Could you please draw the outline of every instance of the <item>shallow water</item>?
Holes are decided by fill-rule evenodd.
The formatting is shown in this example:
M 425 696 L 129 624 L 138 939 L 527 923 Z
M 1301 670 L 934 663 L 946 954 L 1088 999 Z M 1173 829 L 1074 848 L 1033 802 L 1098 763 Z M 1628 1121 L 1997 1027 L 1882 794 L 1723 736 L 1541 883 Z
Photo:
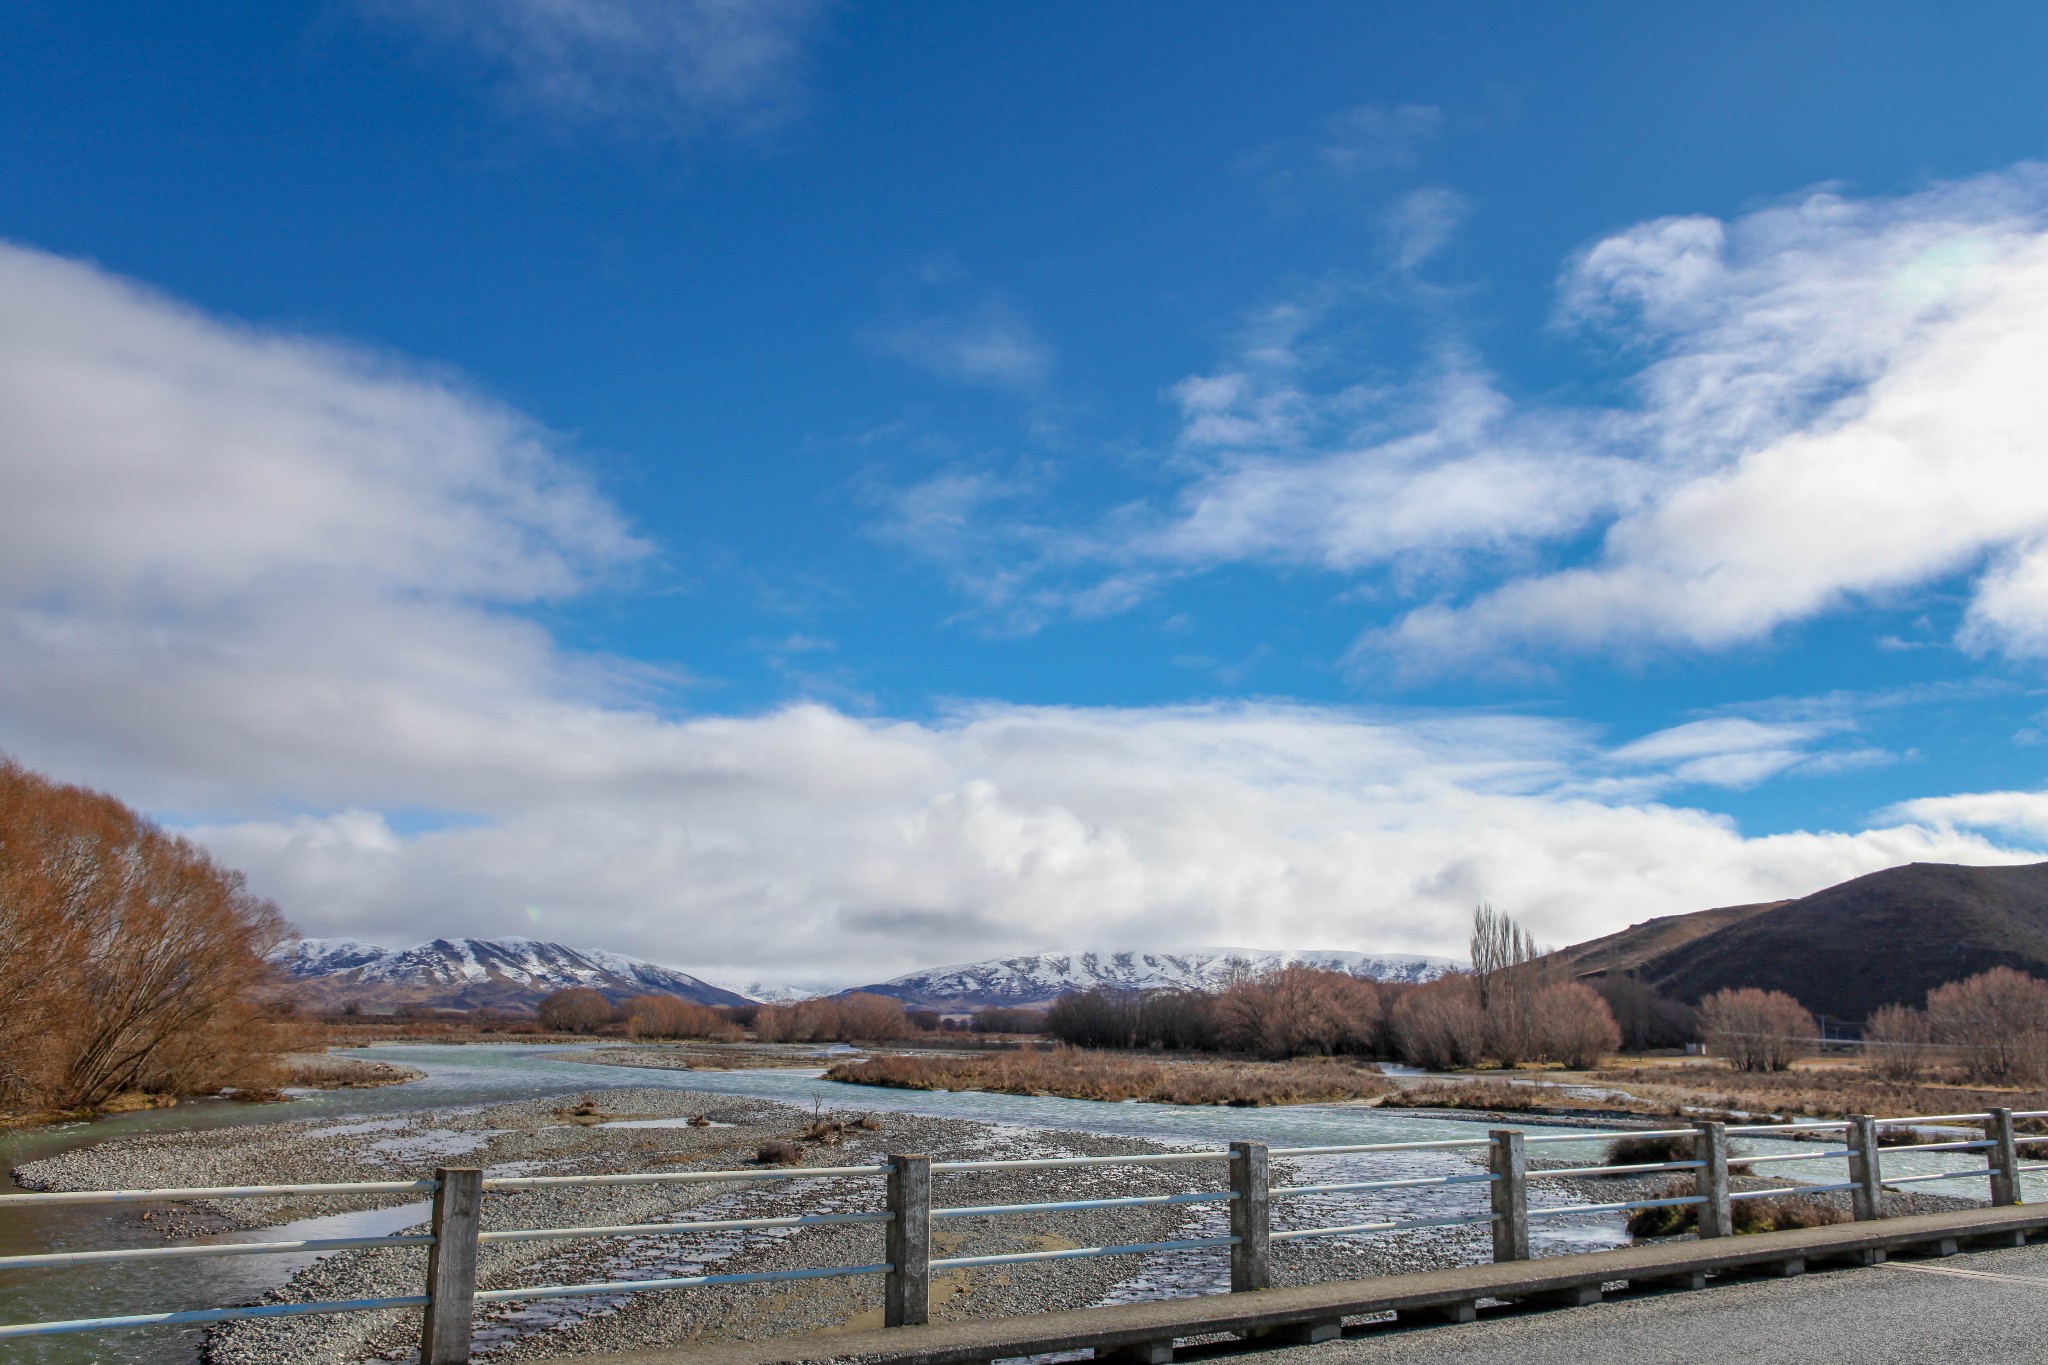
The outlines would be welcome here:
M 381 1118 L 430 1109 L 631 1087 L 653 1087 L 762 1098 L 841 1111 L 887 1111 L 1039 1129 L 1067 1129 L 1205 1147 L 1240 1139 L 1291 1147 L 1483 1136 L 1498 1120 L 1421 1118 L 1343 1105 L 1240 1109 L 873 1088 L 829 1082 L 805 1070 L 692 1071 L 594 1066 L 568 1059 L 581 1046 L 400 1046 L 360 1049 L 357 1054 L 424 1070 L 426 1078 L 403 1086 L 306 1094 L 286 1104 L 253 1106 L 211 1102 L 52 1128 L 0 1134 L 0 1192 L 15 1192 L 11 1169 L 20 1163 L 124 1136 L 326 1118 L 365 1132 Z M 43 1271 L 0 1271 L 0 1324 L 246 1303 L 304 1265 L 310 1257 L 282 1254 Z M 0 1209 L 0 1255 L 157 1244 L 137 1205 Z M 107 1362 L 183 1365 L 197 1358 L 201 1330 L 153 1328 L 0 1342 L 0 1361 L 55 1365 Z M 1413 1152 L 1392 1157 L 1315 1158 L 1303 1172 L 1316 1183 L 1470 1171 L 1469 1157 Z M 318 1219 L 219 1239 L 277 1241 L 309 1237 L 383 1234 L 423 1219 L 424 1203 Z M 1483 1185 L 1384 1193 L 1374 1200 L 1374 1217 L 1440 1217 L 1483 1209 Z M 1623 1239 L 1620 1216 L 1607 1214 L 1544 1221 L 1535 1228 L 1540 1255 L 1612 1245 Z M 393 1160 L 424 1169 L 457 1158 L 473 1134 L 394 1136 Z M 1282 1227 L 1357 1221 L 1360 1209 L 1350 1197 L 1314 1196 L 1281 1204 Z M 1907 1174 L 1977 1165 L 1971 1153 L 1919 1157 L 1887 1153 L 1887 1173 Z M 1789 1181 L 1840 1181 L 1843 1164 L 1837 1161 L 1786 1162 L 1766 1170 Z M 1545 1143 L 1531 1154 L 1597 1162 L 1597 1141 Z M 1919 1188 L 1982 1198 L 1980 1183 L 1958 1180 Z M 1166 1263 L 1148 1260 L 1127 1288 L 1170 1272 Z M 1800 1150 L 1784 1142 L 1753 1142 L 1751 1152 Z M 2048 1182 L 2029 1178 L 2029 1199 L 2048 1197 Z M 1545 1195 L 1542 1205 L 1572 1202 Z

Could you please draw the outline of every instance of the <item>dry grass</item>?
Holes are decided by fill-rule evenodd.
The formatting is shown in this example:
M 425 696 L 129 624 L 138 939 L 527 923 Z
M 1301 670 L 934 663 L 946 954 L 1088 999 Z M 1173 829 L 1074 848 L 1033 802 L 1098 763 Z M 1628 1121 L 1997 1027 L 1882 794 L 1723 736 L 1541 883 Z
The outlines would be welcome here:
M 825 1074 L 829 1080 L 897 1088 L 958 1091 L 969 1090 L 1112 1101 L 1131 1099 L 1173 1104 L 1250 1106 L 1326 1102 L 1383 1096 L 1396 1089 L 1383 1075 L 1341 1062 L 1235 1063 L 1146 1059 L 1075 1049 L 1017 1051 L 973 1057 L 921 1057 L 893 1055 L 837 1065 Z
M 326 1090 L 368 1088 L 401 1084 L 421 1078 L 425 1073 L 392 1063 L 324 1054 L 308 1054 L 288 1057 L 284 1060 L 285 1086 Z
M 1731 1206 L 1735 1232 L 1739 1235 L 1840 1224 L 1851 1221 L 1851 1215 L 1840 1207 L 1815 1197 L 1792 1194 L 1736 1201 Z M 1633 1210 L 1627 1226 L 1630 1235 L 1639 1238 L 1672 1236 L 1695 1231 L 1698 1225 L 1698 1206 L 1664 1207 Z M 1696 1191 L 1690 1177 L 1668 1181 L 1654 1198 L 1674 1198 L 1690 1196 Z
M 1590 1080 L 1626 1087 L 1638 1099 L 1657 1106 L 1661 1112 L 1676 1113 L 1681 1106 L 1747 1113 L 1775 1113 L 1790 1117 L 1836 1117 L 1849 1114 L 1903 1115 L 1981 1111 L 1996 1106 L 2024 1109 L 2048 1108 L 2048 1091 L 1923 1082 L 1888 1081 L 1854 1066 L 1815 1066 L 1779 1073 L 1742 1073 L 1719 1067 L 1614 1069 L 1592 1073 Z

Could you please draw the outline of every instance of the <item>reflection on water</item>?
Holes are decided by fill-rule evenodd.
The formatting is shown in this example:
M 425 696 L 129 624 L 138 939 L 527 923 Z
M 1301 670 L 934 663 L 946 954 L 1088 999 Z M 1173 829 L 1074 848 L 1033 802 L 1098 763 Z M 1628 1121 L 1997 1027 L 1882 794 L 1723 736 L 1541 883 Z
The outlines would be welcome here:
M 308 1094 L 287 1104 L 257 1106 L 204 1102 L 84 1124 L 0 1134 L 1 1193 L 15 1191 L 11 1170 L 17 1164 L 122 1136 L 327 1118 L 341 1131 L 371 1132 L 395 1114 L 623 1087 L 654 1087 L 762 1098 L 838 1110 L 887 1111 L 1039 1129 L 1068 1129 L 1212 1148 L 1238 1138 L 1291 1147 L 1481 1136 L 1498 1120 L 1409 1117 L 1364 1107 L 1203 1108 L 987 1094 L 876 1089 L 825 1081 L 817 1070 L 693 1071 L 593 1066 L 570 1059 L 582 1046 L 399 1046 L 362 1049 L 359 1055 L 410 1065 L 427 1075 L 405 1086 Z M 62 1270 L 0 1272 L 0 1323 L 215 1306 L 249 1301 L 312 1259 L 302 1253 Z M 158 1244 L 137 1205 L 0 1209 L 0 1254 Z M 146 1329 L 6 1342 L 0 1358 L 38 1365 L 131 1362 L 135 1365 L 182 1365 L 197 1358 L 198 1330 Z M 321 1236 L 379 1235 L 422 1221 L 424 1203 L 399 1208 L 330 1216 L 218 1239 L 276 1241 Z M 1470 1158 L 1439 1153 L 1317 1160 L 1309 1174 L 1317 1181 L 1470 1171 Z M 1470 1185 L 1380 1195 L 1373 1206 L 1403 1218 L 1442 1216 L 1484 1208 L 1484 1186 Z M 1537 1225 L 1538 1254 L 1612 1246 L 1623 1237 L 1618 1215 L 1594 1215 Z M 393 1134 L 393 1166 L 457 1158 L 479 1139 L 474 1132 Z M 1317 1198 L 1288 1202 L 1283 1227 L 1358 1221 L 1358 1204 Z M 1917 1157 L 1888 1151 L 1887 1172 L 1908 1174 L 1981 1164 L 1970 1154 Z M 1840 1181 L 1842 1163 L 1835 1159 L 1762 1168 L 1789 1181 Z M 1543 1144 L 1542 1157 L 1598 1159 L 1590 1142 Z M 1931 1189 L 1982 1199 L 1981 1184 L 1956 1180 Z M 1801 1150 L 1785 1141 L 1753 1141 L 1753 1153 Z M 1163 1261 L 1138 1271 L 1137 1279 L 1174 1274 Z M 2029 1199 L 2048 1196 L 2048 1185 L 2030 1176 Z

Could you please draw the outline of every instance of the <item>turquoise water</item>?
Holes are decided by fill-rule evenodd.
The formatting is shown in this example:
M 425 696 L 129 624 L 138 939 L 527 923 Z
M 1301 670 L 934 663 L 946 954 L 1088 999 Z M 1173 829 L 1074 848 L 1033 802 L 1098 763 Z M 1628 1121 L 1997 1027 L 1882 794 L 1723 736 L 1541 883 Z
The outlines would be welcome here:
M 167 1110 L 0 1135 L 1 1192 L 15 1191 L 10 1172 L 16 1164 L 124 1136 L 335 1117 L 371 1116 L 627 1087 L 653 1087 L 764 1098 L 837 1110 L 897 1112 L 1039 1129 L 1075 1130 L 1206 1147 L 1243 1139 L 1294 1147 L 1484 1136 L 1497 1120 L 1409 1117 L 1356 1106 L 1296 1106 L 1260 1109 L 1194 1107 L 968 1093 L 890 1090 L 828 1082 L 805 1070 L 691 1071 L 593 1066 L 567 1059 L 579 1046 L 403 1046 L 362 1049 L 355 1054 L 424 1070 L 426 1078 L 403 1086 L 312 1094 L 285 1104 L 253 1106 L 204 1101 Z M 281 1255 L 52 1271 L 0 1271 L 0 1324 L 244 1303 L 288 1277 L 306 1258 Z M 0 1254 L 148 1245 L 158 1241 L 138 1219 L 139 1205 L 0 1210 Z M 0 1361 L 60 1365 L 106 1362 L 181 1365 L 198 1358 L 199 1330 L 143 1329 L 0 1343 Z M 421 1220 L 423 1204 L 232 1234 L 229 1240 L 285 1240 L 321 1236 L 374 1235 Z M 1459 1158 L 1406 1153 L 1393 1159 L 1330 1158 L 1318 1163 L 1313 1179 L 1370 1179 L 1448 1171 Z M 1622 1236 L 1618 1215 L 1539 1223 L 1539 1238 L 1553 1251 L 1612 1245 Z M 1484 1199 L 1479 1186 L 1419 1193 L 1393 1216 L 1440 1216 Z M 1919 1157 L 1888 1152 L 1888 1175 L 1982 1166 L 1974 1153 Z M 1838 1161 L 1782 1163 L 1764 1172 L 1791 1181 L 1843 1180 Z M 1542 1145 L 1541 1155 L 1595 1162 L 1599 1148 L 1592 1141 Z M 1957 1180 L 1920 1188 L 1983 1198 L 1981 1183 Z M 1757 1141 L 1747 1145 L 1755 1153 L 1799 1150 L 1793 1143 Z M 2033 1179 L 2028 1198 L 2048 1197 L 2048 1185 Z M 1316 1200 L 1296 1205 L 1302 1218 L 1321 1211 Z M 1333 1204 L 1323 1221 L 1353 1221 Z M 1569 1200 L 1542 1196 L 1538 1207 Z

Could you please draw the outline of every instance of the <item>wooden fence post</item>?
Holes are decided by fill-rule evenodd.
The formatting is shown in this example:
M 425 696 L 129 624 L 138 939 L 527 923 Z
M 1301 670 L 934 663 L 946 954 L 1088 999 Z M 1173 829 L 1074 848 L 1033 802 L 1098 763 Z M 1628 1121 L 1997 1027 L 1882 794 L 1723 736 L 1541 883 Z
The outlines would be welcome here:
M 930 1289 L 930 1218 L 931 1158 L 927 1155 L 893 1155 L 888 1156 L 887 1207 L 893 1218 L 885 1225 L 889 1269 L 885 1283 L 885 1327 L 920 1325 L 928 1322 Z
M 1493 1259 L 1497 1262 L 1529 1259 L 1529 1223 L 1528 1219 L 1525 1146 L 1522 1132 L 1502 1129 L 1490 1132 L 1489 1171 L 1495 1178 L 1489 1185 L 1492 1213 Z
M 1991 1201 L 1994 1206 L 2012 1206 L 2022 1203 L 2016 1135 L 2012 1112 L 2009 1108 L 1993 1108 L 1985 1134 L 1994 1144 L 1987 1152 L 1987 1164 L 1991 1172 Z
M 1230 1280 L 1232 1293 L 1258 1290 L 1270 1287 L 1270 1217 L 1268 1145 L 1257 1142 L 1235 1141 L 1230 1143 L 1230 1188 L 1234 1197 L 1229 1206 L 1230 1232 L 1238 1240 L 1230 1249 Z
M 1728 1143 L 1725 1124 L 1713 1121 L 1698 1121 L 1695 1126 L 1693 1158 L 1704 1163 L 1695 1173 L 1695 1193 L 1705 1201 L 1698 1207 L 1698 1237 L 1705 1238 L 1727 1237 L 1733 1234 L 1732 1211 L 1729 1196 Z
M 1881 1217 L 1881 1169 L 1875 1119 L 1867 1114 L 1850 1117 L 1847 1145 L 1852 1153 L 1848 1159 L 1854 1220 L 1863 1222 Z
M 466 1365 L 470 1358 L 473 1303 L 476 1285 L 482 1190 L 482 1170 L 469 1168 L 444 1168 L 436 1170 L 437 1187 L 433 1202 L 431 1229 L 435 1240 L 429 1248 L 426 1289 L 429 1302 L 424 1313 L 420 1351 L 420 1365 Z

